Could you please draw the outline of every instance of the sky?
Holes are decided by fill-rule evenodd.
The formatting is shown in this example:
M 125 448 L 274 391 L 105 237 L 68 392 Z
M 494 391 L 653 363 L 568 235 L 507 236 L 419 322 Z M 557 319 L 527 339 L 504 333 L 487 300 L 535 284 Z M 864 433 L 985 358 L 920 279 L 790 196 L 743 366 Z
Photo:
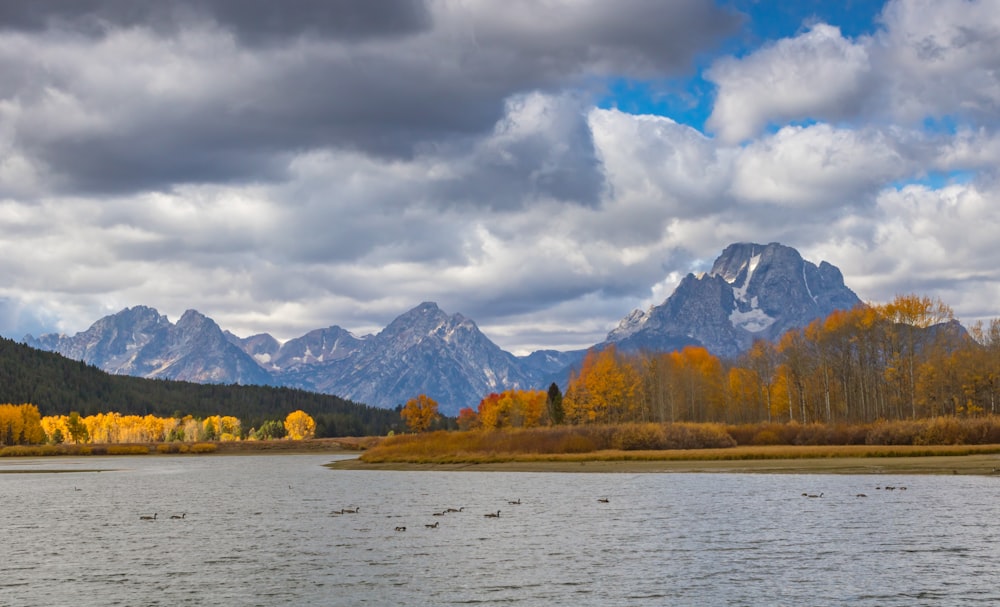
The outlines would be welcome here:
M 817 264 L 824 260 L 842 269 L 846 282 L 865 302 L 884 303 L 903 293 L 940 298 L 964 324 L 1000 317 L 1000 0 L 809 1 L 699 0 L 425 0 L 287 0 L 6 0 L 0 3 L 0 334 L 15 339 L 47 332 L 73 334 L 126 307 L 150 305 L 173 321 L 194 308 L 241 337 L 266 332 L 283 341 L 334 324 L 360 335 L 374 333 L 425 300 L 475 321 L 486 336 L 513 354 L 584 348 L 599 342 L 632 310 L 662 303 L 688 272 L 704 272 L 731 242 L 783 243 Z

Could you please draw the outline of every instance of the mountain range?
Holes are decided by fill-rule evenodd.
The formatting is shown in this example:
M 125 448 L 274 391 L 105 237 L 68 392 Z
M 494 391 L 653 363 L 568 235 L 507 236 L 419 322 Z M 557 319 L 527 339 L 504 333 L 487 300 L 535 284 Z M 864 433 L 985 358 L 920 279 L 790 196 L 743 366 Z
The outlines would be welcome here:
M 487 338 L 472 321 L 459 314 L 447 314 L 432 302 L 424 302 L 395 319 L 378 334 L 359 337 L 338 326 L 314 330 L 282 344 L 267 333 L 243 338 L 222 330 L 212 319 L 190 309 L 174 324 L 151 307 L 137 306 L 100 319 L 87 330 L 71 336 L 51 334 L 24 337 L 25 344 L 89 363 L 111 373 L 206 383 L 276 385 L 335 395 L 372 406 L 392 408 L 421 393 L 438 401 L 441 412 L 453 416 L 463 407 L 475 407 L 486 394 L 511 389 L 544 389 L 553 381 L 564 384 L 570 369 L 581 361 L 587 350 L 563 352 L 548 350 L 517 357 L 503 350 Z M 740 354 L 757 338 L 774 339 L 789 329 L 803 326 L 838 309 L 848 309 L 862 302 L 844 283 L 842 273 L 831 264 L 806 262 L 795 249 L 778 244 L 739 243 L 728 246 L 705 275 L 688 274 L 664 303 L 629 313 L 596 349 L 612 344 L 623 350 L 671 351 L 689 345 L 703 346 L 722 358 Z

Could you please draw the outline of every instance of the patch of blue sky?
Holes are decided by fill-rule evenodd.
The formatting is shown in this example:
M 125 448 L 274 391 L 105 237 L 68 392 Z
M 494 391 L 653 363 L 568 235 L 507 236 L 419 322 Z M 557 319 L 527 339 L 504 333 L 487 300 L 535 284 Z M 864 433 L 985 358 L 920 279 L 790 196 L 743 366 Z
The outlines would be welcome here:
M 961 125 L 960 121 L 955 116 L 949 115 L 926 117 L 923 121 L 922 126 L 924 131 L 930 134 L 936 134 L 955 135 L 958 131 Z
M 719 4 L 749 16 L 746 23 L 748 40 L 755 47 L 765 42 L 795 36 L 818 22 L 840 27 L 842 35 L 853 38 L 874 33 L 880 27 L 878 18 L 886 4 L 885 0 L 845 0 L 841 1 L 819 0 L 798 0 L 790 1 L 766 0 L 728 0 Z
M 770 43 L 802 33 L 812 25 L 821 22 L 838 26 L 844 36 L 853 37 L 872 34 L 879 28 L 878 18 L 885 4 L 882 0 L 850 0 L 839 2 L 824 0 L 798 0 L 791 2 L 764 0 L 723 0 L 719 5 L 747 16 L 743 30 L 734 36 L 720 43 L 713 53 L 699 57 L 693 74 L 687 77 L 659 80 L 614 79 L 606 83 L 604 93 L 596 101 L 597 107 L 607 109 L 612 108 L 631 114 L 648 114 L 664 116 L 705 133 L 705 122 L 711 113 L 716 93 L 716 86 L 703 78 L 704 71 L 720 56 L 744 56 Z
M 889 187 L 899 190 L 909 186 L 916 185 L 923 186 L 932 190 L 939 190 L 952 185 L 964 185 L 970 183 L 976 179 L 977 172 L 968 170 L 953 170 L 949 171 L 930 171 L 911 178 L 898 180 L 890 184 Z
M 675 79 L 663 81 L 642 81 L 623 78 L 613 80 L 607 84 L 606 94 L 597 100 L 596 105 L 603 109 L 616 109 L 622 112 L 637 115 L 654 115 L 663 116 L 703 132 L 705 123 L 711 112 L 715 94 L 715 85 L 697 76 L 686 79 Z

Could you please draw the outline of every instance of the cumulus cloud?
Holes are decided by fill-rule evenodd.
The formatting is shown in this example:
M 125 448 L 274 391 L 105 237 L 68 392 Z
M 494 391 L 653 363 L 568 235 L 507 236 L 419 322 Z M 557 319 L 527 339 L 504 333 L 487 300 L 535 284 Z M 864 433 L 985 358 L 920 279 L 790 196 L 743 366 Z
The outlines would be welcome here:
M 784 39 L 740 59 L 731 57 L 717 61 L 706 73 L 706 77 L 718 86 L 717 99 L 707 125 L 727 142 L 740 142 L 753 136 L 769 125 L 809 119 L 839 120 L 855 114 L 863 103 L 867 88 L 871 86 L 872 72 L 867 45 L 844 39 L 838 27 L 817 23 L 808 31 L 796 37 Z
M 733 195 L 740 200 L 772 204 L 788 209 L 801 209 L 813 212 L 852 206 L 866 207 L 885 184 L 912 173 L 917 165 L 915 159 L 906 157 L 914 152 L 908 141 L 900 141 L 900 134 L 869 129 L 848 130 L 834 128 L 826 123 L 808 127 L 786 126 L 773 135 L 758 139 L 741 150 L 736 158 L 732 188 Z
M 359 333 L 378 331 L 399 314 L 426 299 L 473 319 L 501 346 L 523 353 L 536 348 L 577 348 L 597 343 L 632 309 L 662 302 L 687 272 L 705 270 L 724 247 L 735 241 L 784 242 L 813 260 L 834 262 L 863 299 L 885 300 L 902 291 L 932 292 L 972 315 L 988 316 L 1000 282 L 993 243 L 1000 192 L 995 53 L 989 52 L 996 21 L 990 2 L 889 2 L 871 34 L 852 38 L 820 20 L 735 57 L 723 53 L 747 19 L 707 1 L 604 0 L 484 3 L 451 0 L 329 3 L 304 0 L 289 11 L 266 2 L 172 0 L 155 3 L 110 0 L 3 3 L 0 9 L 0 230 L 0 333 L 17 337 L 41 327 L 74 332 L 126 306 L 149 304 L 174 319 L 194 307 L 241 336 L 267 331 L 283 340 L 332 323 Z M 672 91 L 705 65 L 704 79 L 716 87 L 706 132 L 691 117 L 642 115 L 594 107 L 618 79 Z
M 887 3 L 882 16 L 884 28 L 876 39 L 881 71 L 885 78 L 887 109 L 896 119 L 919 123 L 929 117 L 940 118 L 955 117 L 978 124 L 994 123 L 1000 106 L 1000 56 L 996 50 L 1000 41 L 1000 7 L 995 0 L 951 1 L 910 0 Z

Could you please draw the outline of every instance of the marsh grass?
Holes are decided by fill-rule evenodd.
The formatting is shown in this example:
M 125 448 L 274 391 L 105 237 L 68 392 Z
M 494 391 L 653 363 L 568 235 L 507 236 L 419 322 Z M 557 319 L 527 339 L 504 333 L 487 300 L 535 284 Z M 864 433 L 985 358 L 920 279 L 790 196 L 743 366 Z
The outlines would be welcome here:
M 1000 453 L 1000 419 L 992 417 L 971 419 L 944 418 L 859 425 L 787 424 L 753 424 L 733 426 L 709 423 L 593 425 L 483 431 L 443 431 L 387 437 L 371 447 L 360 456 L 361 462 L 439 464 L 525 462 L 719 460 L 798 459 L 862 457 L 906 457 Z

